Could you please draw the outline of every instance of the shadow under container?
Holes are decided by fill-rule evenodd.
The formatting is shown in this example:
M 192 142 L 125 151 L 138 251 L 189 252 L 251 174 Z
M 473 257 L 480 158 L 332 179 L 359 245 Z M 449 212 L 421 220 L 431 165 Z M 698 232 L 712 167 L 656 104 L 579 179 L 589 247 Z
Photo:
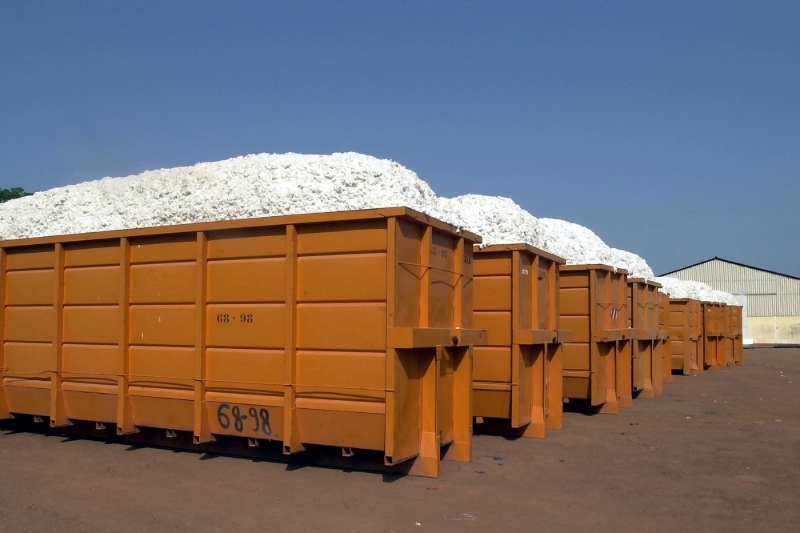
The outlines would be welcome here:
M 631 407 L 633 394 L 640 398 L 651 398 L 662 393 L 663 383 L 663 373 L 662 362 L 655 357 L 655 348 L 659 335 L 658 291 L 660 284 L 640 278 L 627 278 L 628 319 L 627 324 L 631 331 L 630 340 L 620 341 L 621 359 L 623 365 L 630 361 L 631 372 L 621 372 L 620 393 L 620 407 Z
M 655 356 L 661 361 L 662 369 L 662 380 L 667 383 L 672 382 L 672 365 L 669 335 L 669 329 L 670 297 L 659 290 L 658 295 L 658 310 L 659 322 L 658 339 L 654 346 L 655 352 Z
M 488 333 L 488 345 L 474 348 L 473 387 L 473 413 L 476 418 L 476 430 L 488 433 L 543 438 L 547 429 L 561 429 L 563 408 L 561 390 L 561 342 L 566 339 L 566 332 L 559 329 L 559 293 L 558 288 L 559 268 L 565 261 L 561 258 L 525 244 L 474 247 L 473 265 L 474 273 L 474 326 Z
M 560 327 L 570 332 L 570 341 L 562 343 L 563 395 L 566 399 L 584 400 L 601 413 L 614 414 L 618 413 L 620 397 L 626 394 L 619 386 L 623 382 L 629 384 L 630 380 L 624 377 L 631 373 L 630 354 L 625 361 L 619 345 L 630 338 L 631 331 L 627 326 L 627 271 L 604 265 L 570 265 L 561 267 L 559 273 Z
M 724 304 L 718 303 L 702 302 L 703 336 L 703 359 L 705 368 L 713 370 L 717 370 L 724 369 L 726 365 L 725 356 L 726 320 L 725 314 L 726 310 Z
M 82 421 L 115 425 L 117 435 L 134 438 L 139 429 L 158 428 L 173 437 L 183 431 L 195 446 L 232 437 L 279 442 L 285 455 L 317 445 L 340 448 L 344 457 L 363 449 L 383 452 L 385 468 L 423 476 L 438 477 L 441 457 L 461 461 L 471 460 L 472 345 L 485 342 L 485 332 L 472 330 L 472 249 L 481 238 L 405 208 L 384 209 L 219 222 L 0 242 L 0 323 L 5 324 L 0 341 L 0 418 L 28 415 L 49 418 L 51 428 Z

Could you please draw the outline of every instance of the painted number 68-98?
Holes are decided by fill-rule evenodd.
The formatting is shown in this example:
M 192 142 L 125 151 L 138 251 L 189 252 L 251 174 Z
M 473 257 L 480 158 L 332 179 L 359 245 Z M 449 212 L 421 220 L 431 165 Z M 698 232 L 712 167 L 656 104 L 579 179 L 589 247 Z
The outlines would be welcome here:
M 249 427 L 250 431 L 256 433 L 262 433 L 269 437 L 272 433 L 269 418 L 269 411 L 264 408 L 258 410 L 254 407 L 250 407 L 245 415 L 242 409 L 239 405 L 232 405 L 225 403 L 219 405 L 217 412 L 218 423 L 222 429 L 228 429 L 233 425 L 235 432 L 242 433 L 245 429 L 245 423 L 249 418 L 253 427 Z

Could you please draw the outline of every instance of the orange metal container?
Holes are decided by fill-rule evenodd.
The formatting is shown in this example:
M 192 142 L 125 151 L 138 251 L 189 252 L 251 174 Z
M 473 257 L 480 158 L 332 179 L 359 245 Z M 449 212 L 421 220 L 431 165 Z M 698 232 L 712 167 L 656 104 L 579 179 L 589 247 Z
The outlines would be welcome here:
M 655 356 L 661 361 L 663 382 L 672 382 L 672 365 L 669 335 L 669 327 L 670 297 L 666 294 L 658 292 L 658 310 L 659 322 L 658 339 L 654 346 Z
M 341 447 L 345 456 L 358 449 L 383 451 L 385 465 L 417 475 L 439 476 L 440 448 L 447 459 L 470 461 L 471 451 L 472 344 L 485 343 L 485 333 L 472 329 L 472 248 L 479 238 L 405 208 L 291 216 L 0 242 L 0 323 L 4 324 L 0 344 L 0 418 L 22 414 L 48 417 L 53 428 L 80 421 L 115 424 L 119 435 L 133 434 L 140 427 L 190 433 L 196 445 L 229 436 L 280 442 L 286 455 L 313 445 Z
M 734 306 L 724 305 L 724 331 L 725 331 L 723 343 L 724 343 L 724 363 L 722 366 L 735 366 L 735 343 L 736 333 L 734 323 Z
M 631 373 L 630 357 L 624 358 L 619 347 L 619 341 L 630 339 L 630 331 L 627 327 L 627 272 L 604 265 L 572 265 L 560 267 L 559 285 L 560 327 L 570 332 L 571 341 L 562 343 L 563 397 L 573 399 L 588 400 L 591 405 L 599 407 L 602 413 L 617 413 L 619 408 L 619 398 L 625 396 L 625 385 L 620 385 Z
M 641 398 L 651 398 L 662 393 L 663 385 L 663 375 L 662 360 L 655 356 L 656 349 L 655 345 L 659 337 L 659 319 L 658 294 L 659 284 L 639 278 L 628 278 L 628 289 L 627 293 L 628 307 L 631 311 L 628 316 L 628 326 L 631 330 L 631 340 L 619 344 L 624 353 L 624 357 L 630 357 L 632 369 L 631 390 Z
M 669 348 L 671 359 L 671 370 L 680 372 L 685 375 L 696 375 L 703 372 L 702 318 L 702 304 L 698 300 L 688 299 L 670 299 L 669 308 Z
M 474 247 L 474 326 L 488 331 L 488 346 L 475 347 L 473 378 L 473 411 L 480 431 L 543 438 L 547 429 L 560 429 L 562 424 L 561 365 L 561 343 L 566 333 L 559 330 L 558 267 L 564 263 L 563 259 L 525 244 Z
M 705 367 L 714 370 L 725 368 L 725 305 L 717 303 L 702 302 L 703 330 L 703 357 Z

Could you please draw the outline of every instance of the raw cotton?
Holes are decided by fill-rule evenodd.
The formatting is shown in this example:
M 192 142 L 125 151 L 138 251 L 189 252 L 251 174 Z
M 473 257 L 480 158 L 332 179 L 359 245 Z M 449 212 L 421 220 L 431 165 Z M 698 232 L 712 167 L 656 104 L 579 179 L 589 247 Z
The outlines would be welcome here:
M 542 218 L 538 219 L 508 198 L 477 195 L 467 195 L 449 199 L 439 198 L 439 210 L 448 221 L 482 236 L 484 245 L 526 243 L 563 258 L 570 264 L 602 264 L 628 270 L 631 277 L 653 278 L 655 273 L 640 256 L 627 251 L 611 248 L 589 229 L 577 224 L 557 219 Z
M 186 167 L 157 170 L 122 178 L 108 178 L 49 190 L 0 205 L 0 239 L 10 239 L 223 220 L 384 207 L 405 206 L 439 217 L 436 196 L 430 186 L 410 170 L 394 162 L 355 153 L 341 153 L 330 155 L 303 155 L 290 153 L 252 155 Z
M 668 295 L 672 298 L 681 299 L 693 299 L 705 302 L 722 303 L 733 305 L 739 305 L 736 299 L 729 293 L 712 289 L 711 287 L 704 283 L 695 281 L 688 281 L 670 277 L 657 277 L 653 280 L 662 285 L 660 291 Z

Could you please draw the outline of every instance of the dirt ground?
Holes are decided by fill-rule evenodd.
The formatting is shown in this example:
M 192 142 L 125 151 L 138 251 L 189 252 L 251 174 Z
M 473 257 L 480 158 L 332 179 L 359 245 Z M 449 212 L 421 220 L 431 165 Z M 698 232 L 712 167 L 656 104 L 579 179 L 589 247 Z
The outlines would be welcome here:
M 746 350 L 745 366 L 693 377 L 676 376 L 656 400 L 637 400 L 633 408 L 615 416 L 566 413 L 563 431 L 550 433 L 545 440 L 509 439 L 487 436 L 476 436 L 472 464 L 445 463 L 441 478 L 433 480 L 252 460 L 33 433 L 7 422 L 0 433 L 0 531 L 119 532 L 311 531 L 380 532 L 542 531 L 547 532 L 690 531 L 723 532 L 800 531 L 800 349 Z

